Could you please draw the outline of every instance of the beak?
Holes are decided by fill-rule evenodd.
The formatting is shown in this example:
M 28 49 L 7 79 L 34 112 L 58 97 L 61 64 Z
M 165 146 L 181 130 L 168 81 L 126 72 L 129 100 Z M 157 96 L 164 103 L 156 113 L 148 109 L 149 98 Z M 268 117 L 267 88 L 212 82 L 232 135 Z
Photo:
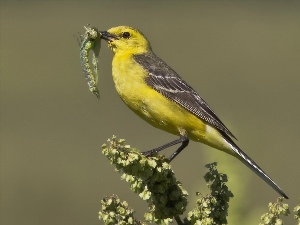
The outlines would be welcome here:
M 118 39 L 118 37 L 117 36 L 110 33 L 106 31 L 101 31 L 99 32 L 101 36 L 101 38 L 102 38 L 107 41 L 112 41 L 116 39 Z

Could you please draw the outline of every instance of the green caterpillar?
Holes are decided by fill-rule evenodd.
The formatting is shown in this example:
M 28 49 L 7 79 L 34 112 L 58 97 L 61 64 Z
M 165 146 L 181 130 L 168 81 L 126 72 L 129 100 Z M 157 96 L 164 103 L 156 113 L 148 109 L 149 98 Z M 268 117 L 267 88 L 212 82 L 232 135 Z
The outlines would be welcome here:
M 98 81 L 98 58 L 100 50 L 100 38 L 101 36 L 99 32 L 96 28 L 86 27 L 84 27 L 86 31 L 84 35 L 81 36 L 80 55 L 80 59 L 83 72 L 88 84 L 89 90 L 99 98 L 99 91 L 97 87 Z M 93 71 L 91 68 L 89 61 L 89 53 L 92 49 L 92 63 Z

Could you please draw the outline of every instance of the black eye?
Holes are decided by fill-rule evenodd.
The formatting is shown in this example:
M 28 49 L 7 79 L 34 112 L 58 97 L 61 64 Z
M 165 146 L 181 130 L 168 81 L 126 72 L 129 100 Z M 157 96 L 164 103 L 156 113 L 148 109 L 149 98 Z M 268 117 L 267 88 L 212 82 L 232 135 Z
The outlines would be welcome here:
M 122 35 L 122 37 L 128 39 L 130 37 L 130 33 L 128 32 L 123 32 Z

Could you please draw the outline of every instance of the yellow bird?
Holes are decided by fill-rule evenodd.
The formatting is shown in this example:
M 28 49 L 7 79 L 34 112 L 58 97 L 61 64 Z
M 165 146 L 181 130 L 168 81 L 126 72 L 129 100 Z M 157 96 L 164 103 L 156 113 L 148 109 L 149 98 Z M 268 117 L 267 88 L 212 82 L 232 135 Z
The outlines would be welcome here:
M 190 139 L 194 141 L 201 142 L 215 148 L 230 154 L 237 158 L 252 170 L 283 197 L 288 198 L 286 194 L 279 187 L 259 166 L 238 147 L 233 141 L 234 136 L 216 115 L 208 105 L 191 86 L 184 81 L 181 77 L 152 51 L 149 41 L 146 38 L 140 31 L 134 28 L 126 26 L 118 26 L 105 31 L 100 32 L 102 38 L 108 41 L 108 45 L 114 53 L 112 64 L 112 74 L 116 89 L 119 95 L 126 105 L 139 116 L 155 127 L 179 136 L 180 138 L 150 151 L 144 152 L 145 155 L 151 155 L 173 145 L 181 143 L 181 146 L 169 157 L 169 161 L 173 160 L 188 144 Z

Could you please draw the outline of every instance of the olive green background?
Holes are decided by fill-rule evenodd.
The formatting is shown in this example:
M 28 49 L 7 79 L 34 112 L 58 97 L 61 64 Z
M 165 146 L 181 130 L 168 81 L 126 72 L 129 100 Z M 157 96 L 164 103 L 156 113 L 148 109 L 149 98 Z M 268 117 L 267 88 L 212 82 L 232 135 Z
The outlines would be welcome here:
M 128 184 L 120 179 L 119 175 L 101 153 L 101 145 L 114 134 L 121 138 L 125 138 L 129 144 L 142 150 L 148 150 L 177 138 L 152 127 L 134 115 L 122 102 L 115 91 L 111 75 L 112 54 L 103 41 L 100 56 L 100 76 L 99 87 L 102 99 L 98 100 L 89 91 L 80 66 L 79 58 L 78 33 L 84 33 L 83 25 L 89 23 L 103 30 L 119 25 L 130 25 L 142 30 L 150 41 L 155 52 L 180 74 L 210 105 L 221 119 L 239 139 L 238 144 L 280 185 L 290 198 L 288 202 L 292 208 L 299 203 L 300 191 L 299 145 L 300 125 L 299 119 L 300 111 L 300 6 L 299 1 L 270 1 L 263 3 L 259 1 L 193 1 L 188 3 L 180 1 L 52 1 L 1 1 L 1 53 L 0 59 L 1 67 L 1 176 L 0 223 L 4 225 L 103 224 L 98 220 L 99 202 L 104 196 L 114 194 L 129 202 L 130 206 L 136 209 L 138 218 L 142 219 L 147 204 L 130 192 Z M 190 143 L 189 147 L 172 163 L 173 169 L 190 195 L 191 208 L 194 204 L 196 191 L 207 193 L 203 177 L 206 163 L 217 161 L 221 171 L 228 174 L 230 181 L 229 185 L 235 196 L 231 202 L 229 224 L 258 224 L 262 213 L 266 211 L 268 202 L 276 200 L 278 194 L 241 163 L 230 156 L 199 143 Z M 164 152 L 170 154 L 175 148 Z M 289 224 L 296 223 L 290 219 Z

